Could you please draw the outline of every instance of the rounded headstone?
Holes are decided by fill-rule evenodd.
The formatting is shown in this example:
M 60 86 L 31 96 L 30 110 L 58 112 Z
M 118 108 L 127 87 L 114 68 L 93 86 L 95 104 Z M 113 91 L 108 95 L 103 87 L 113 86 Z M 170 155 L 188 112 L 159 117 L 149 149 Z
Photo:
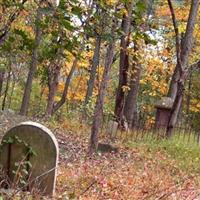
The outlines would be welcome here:
M 3 169 L 9 177 L 11 181 L 15 181 L 16 177 L 16 170 L 20 167 L 16 164 L 27 160 L 27 164 L 31 164 L 26 166 L 27 173 L 24 178 L 27 182 L 28 186 L 27 185 L 28 190 L 35 188 L 39 189 L 39 191 L 45 195 L 53 195 L 55 190 L 56 176 L 57 167 L 58 161 L 59 150 L 57 141 L 53 133 L 49 129 L 42 125 L 38 123 L 28 121 L 30 122 L 24 122 L 10 129 L 4 136 L 2 140 L 0 156 L 0 164 Z

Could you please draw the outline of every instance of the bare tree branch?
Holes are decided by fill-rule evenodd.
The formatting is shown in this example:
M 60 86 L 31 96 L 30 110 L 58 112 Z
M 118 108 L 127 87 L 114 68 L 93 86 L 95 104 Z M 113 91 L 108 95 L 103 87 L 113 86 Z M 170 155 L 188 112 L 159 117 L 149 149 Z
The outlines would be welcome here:
M 182 42 L 181 51 L 181 60 L 182 68 L 186 69 L 188 65 L 188 61 L 189 55 L 193 46 L 193 34 L 195 26 L 196 19 L 198 11 L 199 5 L 199 0 L 192 0 L 187 23 L 185 34 Z
M 178 28 L 178 26 L 174 10 L 171 0 L 168 0 L 168 3 L 171 14 L 172 19 L 174 28 L 175 35 L 176 41 L 176 49 L 177 59 L 177 63 L 180 67 L 181 69 L 179 70 L 182 70 L 181 64 L 180 49 L 181 48 L 180 43 L 181 39 L 180 41 L 180 36 Z

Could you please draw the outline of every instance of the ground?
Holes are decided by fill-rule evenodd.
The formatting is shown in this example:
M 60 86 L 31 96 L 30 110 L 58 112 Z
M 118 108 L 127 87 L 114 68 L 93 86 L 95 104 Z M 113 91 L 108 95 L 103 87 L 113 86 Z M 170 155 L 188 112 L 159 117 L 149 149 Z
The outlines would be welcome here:
M 99 153 L 93 156 L 88 156 L 87 152 L 89 128 L 81 124 L 62 122 L 58 125 L 53 126 L 46 122 L 44 122 L 54 133 L 59 143 L 60 155 L 55 199 L 66 199 L 105 200 L 109 199 L 116 200 L 159 200 L 163 199 L 176 200 L 194 200 L 200 199 L 199 174 L 199 168 L 196 169 L 191 167 L 192 165 L 188 168 L 182 165 L 182 160 L 178 159 L 167 151 L 162 147 L 151 148 L 151 145 L 147 144 L 115 141 L 115 145 L 120 149 L 117 153 Z M 27 120 L 27 118 L 16 115 L 10 112 L 5 112 L 1 117 L 1 134 L 10 127 L 21 121 Z M 39 199 L 38 194 L 35 194 L 27 199 Z M 198 165 L 198 160 L 196 161 Z
M 69 197 L 72 199 L 85 199 L 89 200 L 102 199 L 122 199 L 126 200 L 151 199 L 179 199 L 183 200 L 185 199 L 189 200 L 200 199 L 200 195 L 198 199 L 198 196 L 200 191 L 197 177 L 195 175 L 189 174 L 184 170 L 182 170 L 177 161 L 163 151 L 157 151 L 151 150 L 146 146 L 140 146 L 135 148 L 129 147 L 126 148 L 122 145 L 118 153 L 113 154 L 111 153 L 99 154 L 91 158 L 86 157 L 87 146 L 83 145 L 86 142 L 81 143 L 80 139 L 73 138 L 70 143 L 71 137 L 67 139 L 67 142 L 73 148 L 73 159 L 69 159 L 61 158 L 57 187 L 57 194 L 60 194 L 59 198 L 62 199 Z

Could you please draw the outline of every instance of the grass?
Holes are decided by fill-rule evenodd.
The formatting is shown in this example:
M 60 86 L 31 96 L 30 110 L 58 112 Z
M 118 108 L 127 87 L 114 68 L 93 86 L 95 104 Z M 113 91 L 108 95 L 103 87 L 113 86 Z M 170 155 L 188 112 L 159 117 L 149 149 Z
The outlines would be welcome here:
M 188 136 L 184 136 L 175 134 L 172 138 L 168 139 L 156 140 L 151 138 L 144 140 L 132 141 L 127 142 L 126 145 L 131 148 L 142 148 L 144 149 L 144 153 L 148 151 L 155 155 L 156 152 L 160 152 L 167 155 L 172 159 L 174 159 L 177 163 L 179 168 L 192 175 L 200 175 L 200 144 L 193 140 L 189 140 Z M 194 135 L 190 135 L 190 137 L 194 137 Z

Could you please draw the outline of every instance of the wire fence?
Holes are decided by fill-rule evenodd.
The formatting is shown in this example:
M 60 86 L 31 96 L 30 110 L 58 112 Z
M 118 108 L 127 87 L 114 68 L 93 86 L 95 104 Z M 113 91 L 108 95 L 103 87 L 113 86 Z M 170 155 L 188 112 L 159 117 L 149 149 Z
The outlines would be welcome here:
M 112 120 L 107 119 L 109 120 L 104 121 L 104 122 L 101 129 L 101 136 L 104 137 L 108 137 L 112 140 L 119 139 L 119 140 L 128 141 L 140 141 L 155 140 L 159 140 L 165 138 L 166 134 L 166 128 L 165 126 L 157 128 L 154 124 L 146 124 L 144 120 L 140 122 L 132 129 L 131 130 L 126 127 L 123 129 L 119 129 L 118 127 L 118 123 Z M 170 139 L 171 138 L 175 139 L 174 138 L 178 141 L 179 141 L 183 142 L 187 144 L 191 144 L 200 145 L 200 130 L 194 128 L 188 123 L 180 123 L 175 127 L 173 128 Z

